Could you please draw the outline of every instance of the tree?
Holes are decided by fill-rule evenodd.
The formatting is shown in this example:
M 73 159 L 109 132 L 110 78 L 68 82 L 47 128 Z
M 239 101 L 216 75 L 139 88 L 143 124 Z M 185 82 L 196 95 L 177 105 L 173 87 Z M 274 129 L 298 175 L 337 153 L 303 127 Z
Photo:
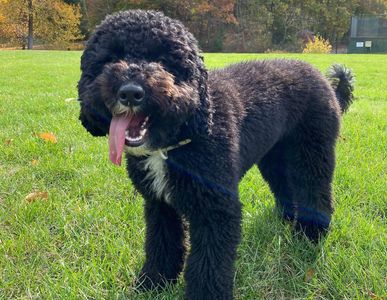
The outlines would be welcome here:
M 229 26 L 228 33 L 226 36 L 225 45 L 226 48 L 238 52 L 260 52 L 265 50 L 271 46 L 271 31 L 268 29 L 271 27 L 273 20 L 273 16 L 266 7 L 264 1 L 256 0 L 237 0 L 235 6 L 235 12 L 236 22 L 231 26 Z
M 64 46 L 82 38 L 79 27 L 81 18 L 80 9 L 79 5 L 70 5 L 58 0 L 44 0 L 48 6 L 40 7 L 40 14 L 45 16 L 45 18 L 40 18 L 36 21 L 38 29 L 37 36 L 50 44 L 55 44 Z
M 345 41 L 349 31 L 351 15 L 371 15 L 387 13 L 387 0 L 229 0 L 0 0 L 0 38 L 3 42 L 5 38 L 21 45 L 32 44 L 32 38 L 53 44 L 70 42 L 80 38 L 81 34 L 86 37 L 107 15 L 117 11 L 137 8 L 159 10 L 164 12 L 168 16 L 181 20 L 197 38 L 202 49 L 206 51 L 238 51 L 257 52 L 272 49 L 299 50 L 298 39 L 300 32 L 313 32 L 333 42 Z
M 300 32 L 313 32 L 333 42 L 344 41 L 349 32 L 351 16 L 361 14 L 382 14 L 387 12 L 387 0 L 251 0 L 63 0 L 69 3 L 80 3 L 82 7 L 83 24 L 88 24 L 88 31 L 92 31 L 95 25 L 99 24 L 106 15 L 119 10 L 136 8 L 160 10 L 170 17 L 180 19 L 197 38 L 201 47 L 206 51 L 243 51 L 254 52 L 272 49 L 300 50 L 298 38 Z
M 83 14 L 87 13 L 87 17 L 90 27 L 90 31 L 108 14 L 121 10 L 137 8 L 157 10 L 162 11 L 168 16 L 181 20 L 199 40 L 202 47 L 206 50 L 221 50 L 224 37 L 225 26 L 236 22 L 233 12 L 235 4 L 235 0 L 79 0 L 85 2 L 86 9 L 81 11 Z
M 355 6 L 355 11 L 356 15 L 367 15 L 382 14 L 380 15 L 387 13 L 387 0 L 357 0 Z
M 22 3 L 19 1 L 2 0 L 0 3 L 0 36 L 4 39 L 6 39 L 13 43 L 18 43 L 25 46 L 25 42 L 28 35 L 28 2 Z
M 33 43 L 33 39 L 39 39 L 45 42 L 64 45 L 77 39 L 81 38 L 79 29 L 80 19 L 80 10 L 78 5 L 67 4 L 60 0 L 1 0 L 0 5 L 0 14 L 3 18 L 0 18 L 0 35 L 12 43 L 16 43 L 24 47 L 27 40 L 28 49 L 32 49 Z

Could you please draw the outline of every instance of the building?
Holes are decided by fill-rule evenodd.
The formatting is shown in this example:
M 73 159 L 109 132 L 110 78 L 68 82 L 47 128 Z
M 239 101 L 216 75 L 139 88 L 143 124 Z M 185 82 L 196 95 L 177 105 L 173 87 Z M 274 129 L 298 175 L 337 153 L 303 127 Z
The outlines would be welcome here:
M 348 49 L 348 53 L 387 53 L 387 16 L 353 16 L 352 19 L 351 26 L 350 39 Z

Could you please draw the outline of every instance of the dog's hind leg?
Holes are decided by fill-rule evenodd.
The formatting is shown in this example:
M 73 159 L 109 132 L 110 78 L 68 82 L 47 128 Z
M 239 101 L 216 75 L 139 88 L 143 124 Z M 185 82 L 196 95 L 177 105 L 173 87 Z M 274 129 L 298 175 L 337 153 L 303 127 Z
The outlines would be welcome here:
M 258 166 L 264 178 L 268 183 L 275 197 L 277 206 L 282 213 L 284 218 L 295 222 L 296 228 L 303 231 L 311 240 L 317 240 L 320 235 L 328 229 L 333 211 L 332 202 L 332 184 L 335 161 L 334 147 L 339 127 L 338 116 L 334 111 L 324 114 L 317 114 L 301 123 L 285 138 L 276 144 L 259 162 Z
M 286 181 L 288 184 L 294 209 L 292 217 L 296 223 L 296 227 L 301 230 L 312 240 L 316 241 L 323 232 L 327 231 L 330 223 L 333 210 L 332 197 L 332 188 L 331 186 L 335 164 L 335 145 L 336 135 L 338 131 L 338 119 L 332 118 L 329 125 L 326 119 L 324 123 L 317 121 L 300 125 L 296 131 L 291 142 L 287 145 L 287 149 L 285 157 L 286 171 Z
M 173 208 L 161 200 L 155 199 L 150 200 L 146 199 L 145 204 L 146 238 L 145 247 L 146 260 L 139 276 L 136 281 L 136 286 L 141 290 L 146 290 L 164 287 L 168 283 L 174 283 L 182 270 L 184 263 L 185 247 L 184 242 L 185 236 L 185 232 L 181 217 L 176 212 Z
M 292 203 L 292 199 L 289 187 L 286 176 L 286 164 L 285 155 L 286 145 L 282 142 L 278 142 L 257 164 L 265 181 L 268 183 L 271 190 L 275 197 L 277 209 L 278 209 L 284 218 L 289 220 L 293 218 L 294 214 L 294 208 Z

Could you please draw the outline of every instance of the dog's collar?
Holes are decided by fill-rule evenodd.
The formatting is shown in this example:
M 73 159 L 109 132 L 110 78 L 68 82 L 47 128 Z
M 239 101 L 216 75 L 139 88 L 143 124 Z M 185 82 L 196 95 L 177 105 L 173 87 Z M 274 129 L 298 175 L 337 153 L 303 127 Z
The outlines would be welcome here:
M 191 142 L 191 139 L 185 139 L 187 140 L 183 140 L 178 143 L 174 145 L 159 149 L 156 152 L 160 155 L 162 159 L 167 160 L 168 158 L 167 154 L 169 153 L 167 152 L 178 148 L 187 144 Z
M 167 160 L 168 158 L 168 151 L 174 150 L 191 142 L 191 139 L 186 139 L 181 141 L 174 145 L 169 146 L 164 148 L 154 149 L 156 150 L 138 149 L 142 147 L 137 147 L 131 148 L 133 147 L 127 147 L 126 149 L 126 153 L 131 156 L 140 157 L 158 156 L 159 155 L 163 160 Z

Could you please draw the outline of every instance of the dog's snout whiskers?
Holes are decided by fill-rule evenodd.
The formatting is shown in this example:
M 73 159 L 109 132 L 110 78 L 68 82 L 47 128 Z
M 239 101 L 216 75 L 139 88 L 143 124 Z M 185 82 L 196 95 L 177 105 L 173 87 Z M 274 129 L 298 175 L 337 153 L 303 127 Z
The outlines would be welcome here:
M 115 115 L 126 114 L 130 114 L 128 113 L 134 114 L 138 113 L 140 109 L 137 107 L 126 106 L 119 101 L 118 101 L 112 105 L 111 110 L 112 114 Z
M 111 110 L 113 115 L 126 114 L 130 112 L 131 111 L 130 107 L 124 105 L 118 101 L 114 104 L 114 105 Z

